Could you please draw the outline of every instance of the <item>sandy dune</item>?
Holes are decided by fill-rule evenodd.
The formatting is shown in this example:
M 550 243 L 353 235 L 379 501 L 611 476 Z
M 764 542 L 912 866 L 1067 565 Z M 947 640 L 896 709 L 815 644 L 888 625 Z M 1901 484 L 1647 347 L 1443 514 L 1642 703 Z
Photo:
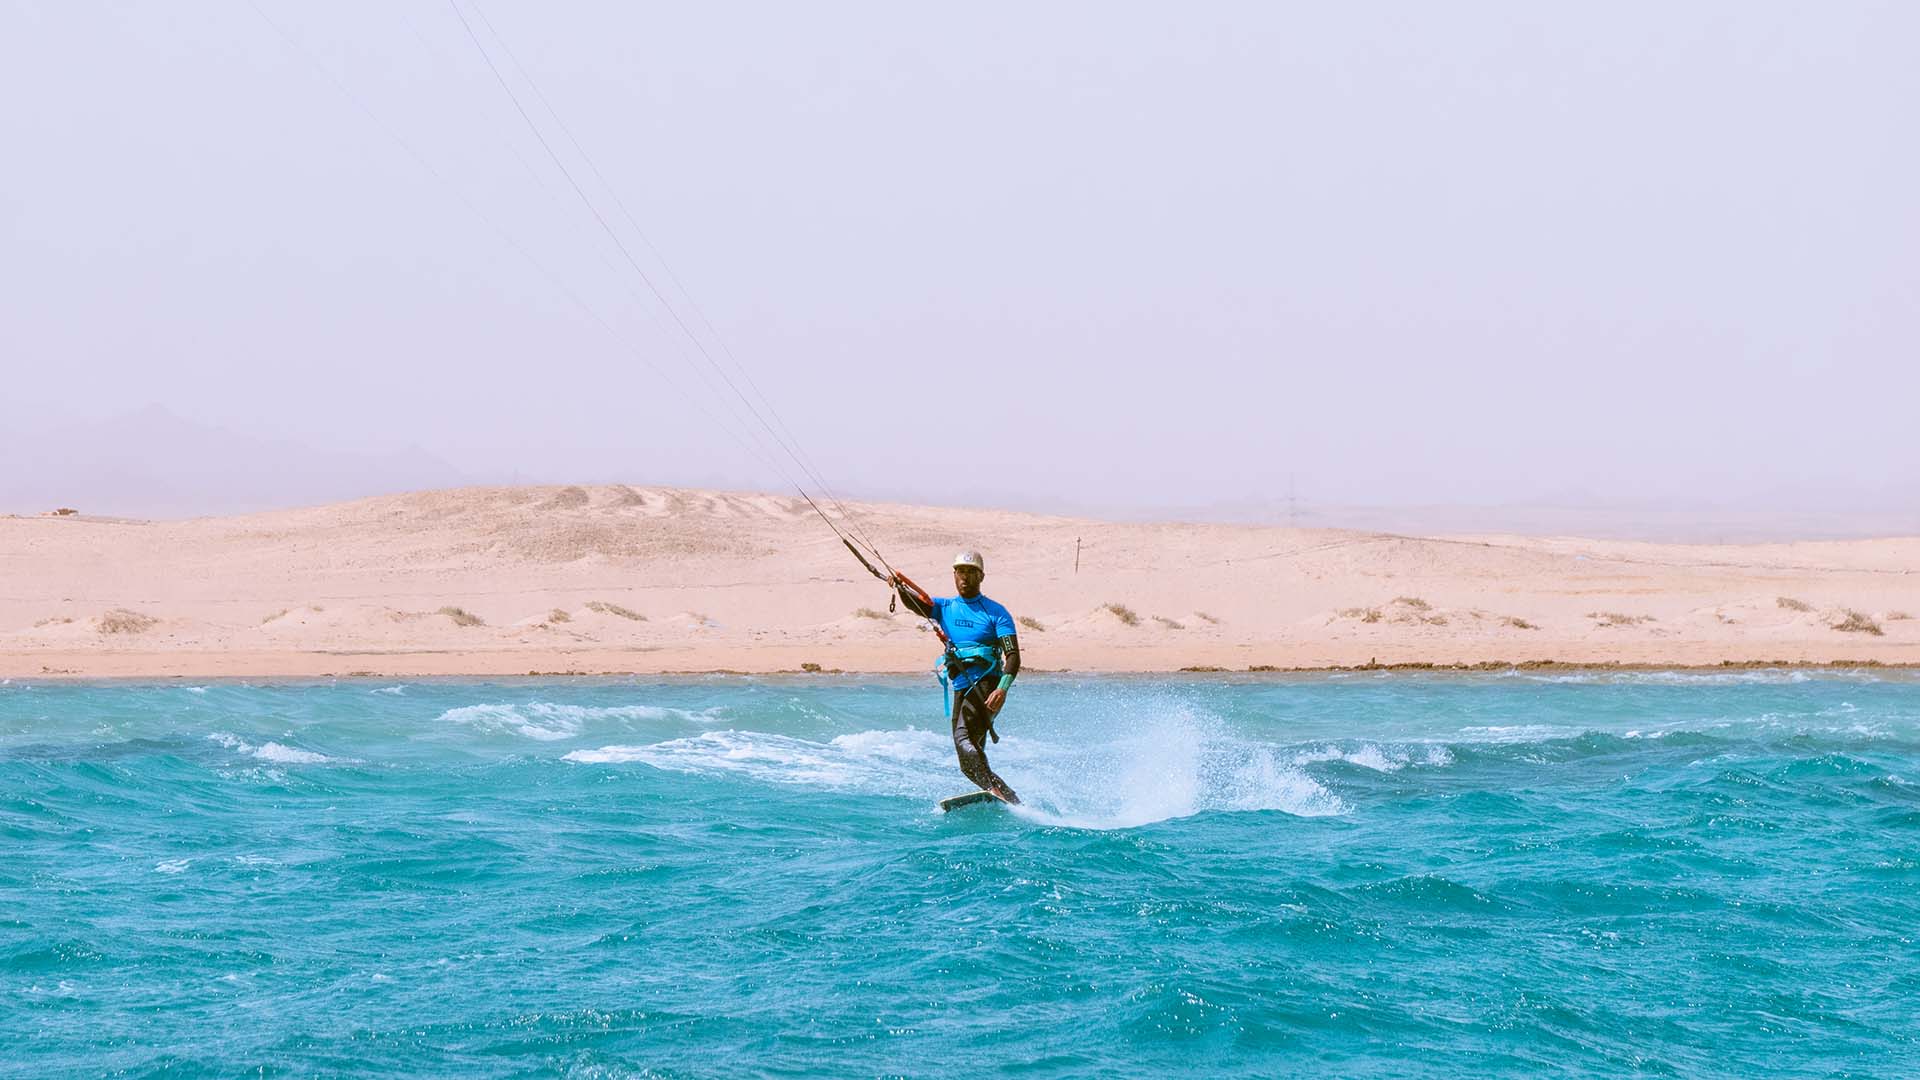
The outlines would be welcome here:
M 887 613 L 887 596 L 797 497 L 619 486 L 468 489 L 386 497 L 300 510 L 174 523 L 67 517 L 0 517 L 0 676 L 467 674 L 832 669 L 915 672 L 931 665 L 933 641 L 909 616 Z M 986 592 L 1029 621 L 1022 642 L 1031 668 L 1115 671 L 1513 661 L 1698 665 L 1755 661 L 1920 663 L 1920 538 L 1703 547 L 1497 535 L 1426 538 L 1367 532 L 1176 524 L 1120 524 L 987 511 L 857 503 L 854 514 L 890 560 L 936 593 L 951 592 L 946 563 L 955 547 L 978 546 L 990 560 Z

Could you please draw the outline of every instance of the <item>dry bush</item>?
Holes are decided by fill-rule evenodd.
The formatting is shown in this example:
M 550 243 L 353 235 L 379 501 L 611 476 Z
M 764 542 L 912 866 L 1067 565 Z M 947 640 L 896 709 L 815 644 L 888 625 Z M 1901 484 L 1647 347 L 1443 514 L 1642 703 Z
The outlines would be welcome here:
M 547 621 L 551 623 L 566 623 L 572 621 L 571 615 L 565 609 L 555 608 L 548 613 Z
M 1131 627 L 1138 626 L 1140 622 L 1139 616 L 1129 608 L 1122 604 L 1116 603 L 1109 603 L 1104 606 L 1104 610 L 1110 612 L 1125 625 Z
M 1045 632 L 1047 628 L 1036 619 L 1026 616 L 1020 616 L 1015 620 L 1019 626 L 1034 630 L 1040 632 Z
M 286 616 L 290 610 L 285 608 L 268 615 L 261 620 L 261 626 Z
M 1431 605 L 1422 598 L 1401 596 L 1394 599 L 1392 603 L 1404 606 L 1416 612 L 1425 612 L 1431 610 Z
M 1865 633 L 1874 636 L 1883 636 L 1883 628 L 1867 614 L 1850 609 L 1843 609 L 1844 618 L 1830 624 L 1832 629 L 1843 632 Z
M 1512 628 L 1524 630 L 1534 630 L 1539 629 L 1538 625 L 1519 617 L 1508 616 L 1502 618 L 1502 623 L 1507 626 Z
M 1340 617 L 1356 619 L 1364 623 L 1379 623 L 1384 616 L 1379 608 L 1350 608 L 1339 611 Z
M 1812 605 L 1794 598 L 1782 596 L 1775 599 L 1778 608 L 1796 612 L 1809 612 L 1813 610 Z
M 1221 620 L 1214 616 L 1205 612 L 1197 611 L 1193 613 L 1195 617 L 1211 625 L 1219 625 Z
M 1907 621 L 1913 618 L 1910 614 L 1904 611 L 1892 611 L 1883 616 L 1885 621 Z
M 857 617 L 882 620 L 889 618 L 888 614 L 866 607 L 861 607 L 856 610 L 855 615 Z
M 158 620 L 150 616 L 125 609 L 114 609 L 100 616 L 98 627 L 101 634 L 136 634 L 145 632 L 157 624 Z
M 1168 629 L 1175 630 L 1184 630 L 1184 625 L 1175 620 L 1156 615 L 1152 617 L 1153 621 Z
M 456 626 L 465 627 L 472 627 L 484 625 L 484 620 L 460 607 L 450 605 L 439 608 L 436 614 L 448 616 Z
M 585 606 L 590 610 L 635 621 L 647 621 L 646 616 L 619 605 L 608 602 L 596 601 L 588 601 Z
M 51 512 L 53 516 L 72 516 L 79 513 L 75 508 L 67 507 L 60 507 Z
M 75 620 L 70 617 L 55 616 L 42 619 L 37 621 L 33 624 L 34 628 L 39 628 L 51 625 L 61 625 L 70 624 Z
M 819 663 L 811 662 L 803 662 L 800 666 L 801 670 L 806 673 L 821 673 L 823 669 Z
M 1586 617 L 1596 620 L 1601 627 L 1615 627 L 1632 626 L 1655 621 L 1654 617 L 1646 615 L 1634 615 L 1616 612 L 1589 612 Z

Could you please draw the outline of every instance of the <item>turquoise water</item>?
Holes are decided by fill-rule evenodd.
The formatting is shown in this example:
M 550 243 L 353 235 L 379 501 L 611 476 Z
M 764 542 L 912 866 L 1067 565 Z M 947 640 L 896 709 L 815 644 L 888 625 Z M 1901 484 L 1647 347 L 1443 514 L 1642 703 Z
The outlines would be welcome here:
M 4 1075 L 887 1076 L 1289 1075 L 1916 1076 L 1920 1066 L 1920 682 L 1901 674 L 1745 672 L 1725 675 L 1310 676 L 1278 679 L 1024 679 L 1005 715 L 993 762 L 1033 805 L 934 813 L 934 799 L 962 791 L 931 686 L 918 680 L 813 678 L 272 684 L 0 684 L 0 1067 Z

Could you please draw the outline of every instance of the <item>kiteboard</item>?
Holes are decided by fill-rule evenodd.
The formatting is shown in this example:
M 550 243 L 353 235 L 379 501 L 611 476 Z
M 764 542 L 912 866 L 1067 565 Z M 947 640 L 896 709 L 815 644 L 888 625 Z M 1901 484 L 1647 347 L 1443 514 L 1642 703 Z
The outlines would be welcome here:
M 940 800 L 938 805 L 943 813 L 967 806 L 982 803 L 992 803 L 1000 801 L 996 796 L 986 790 L 979 790 L 965 794 Z

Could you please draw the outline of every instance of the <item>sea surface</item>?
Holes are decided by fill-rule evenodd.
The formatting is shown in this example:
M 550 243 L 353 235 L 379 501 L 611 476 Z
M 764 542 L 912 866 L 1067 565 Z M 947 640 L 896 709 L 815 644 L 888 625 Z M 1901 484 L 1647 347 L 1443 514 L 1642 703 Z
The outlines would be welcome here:
M 860 677 L 114 684 L 0 683 L 0 1076 L 863 1077 L 1243 1075 L 1909 1077 L 1920 1074 L 1920 683 L 1901 673 L 1744 671 L 1719 673 L 1023 678 L 1002 718 L 992 760 L 1029 804 L 937 813 L 935 800 L 965 791 L 929 680 Z

